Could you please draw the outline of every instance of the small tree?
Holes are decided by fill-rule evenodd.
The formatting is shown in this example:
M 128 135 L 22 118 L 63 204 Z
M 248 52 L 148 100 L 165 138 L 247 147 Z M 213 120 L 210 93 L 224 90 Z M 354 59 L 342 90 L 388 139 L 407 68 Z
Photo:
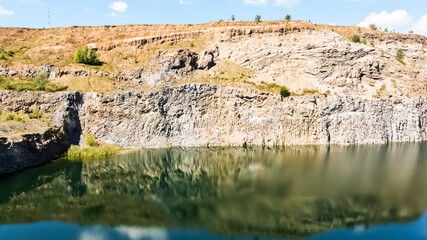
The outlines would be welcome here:
M 89 134 L 86 140 L 86 144 L 90 147 L 93 147 L 95 144 L 94 138 L 92 134 Z
M 280 89 L 280 94 L 282 98 L 282 99 L 290 96 L 291 94 L 289 90 L 286 86 L 281 86 Z
M 49 75 L 47 71 L 44 71 L 40 73 L 34 78 L 33 82 L 35 90 L 41 91 L 45 91 L 46 89 L 46 87 L 49 81 Z
M 378 27 L 374 24 L 370 24 L 369 27 L 370 29 L 374 30 L 378 30 Z
M 287 14 L 289 15 L 286 15 L 285 19 L 286 21 L 290 21 L 291 19 L 291 15 Z
M 259 15 L 258 14 L 255 18 L 255 22 L 259 23 L 260 21 L 261 23 L 261 16 Z
M 97 65 L 101 64 L 101 63 L 98 58 L 98 55 L 95 50 L 86 46 L 82 49 L 80 49 L 75 53 L 74 60 L 77 63 L 81 63 L 89 65 Z
M 360 36 L 355 34 L 355 35 L 352 36 L 351 39 L 352 42 L 359 43 L 361 40 Z
M 405 64 L 404 59 L 405 58 L 404 51 L 402 49 L 398 49 L 396 55 L 396 59 L 403 64 Z
M 384 30 L 384 32 L 389 32 L 388 28 L 386 27 Z
M 231 15 L 231 20 L 234 21 L 235 21 L 235 15 Z
M 407 33 L 412 34 L 414 34 L 414 32 L 415 31 L 411 30 Z

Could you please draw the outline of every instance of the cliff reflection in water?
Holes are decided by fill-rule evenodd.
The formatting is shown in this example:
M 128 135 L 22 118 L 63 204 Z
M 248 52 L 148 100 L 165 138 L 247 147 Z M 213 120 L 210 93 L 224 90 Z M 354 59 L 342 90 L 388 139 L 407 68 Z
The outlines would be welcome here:
M 427 174 L 426 143 L 344 147 L 340 146 L 289 147 L 284 150 L 218 148 L 144 150 L 101 160 L 69 161 L 61 160 L 43 167 L 28 170 L 0 180 L 0 224 L 26 223 L 44 221 L 64 221 L 87 225 L 150 227 L 166 227 L 202 228 L 217 234 L 229 236 L 256 236 L 286 238 L 304 237 L 342 227 L 414 221 L 424 213 L 427 201 Z

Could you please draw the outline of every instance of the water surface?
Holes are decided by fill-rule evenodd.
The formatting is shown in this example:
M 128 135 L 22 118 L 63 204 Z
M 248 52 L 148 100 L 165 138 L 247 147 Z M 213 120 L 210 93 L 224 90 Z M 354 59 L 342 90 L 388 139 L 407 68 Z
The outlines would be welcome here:
M 30 169 L 0 179 L 0 239 L 155 239 L 394 239 L 427 239 L 427 173 L 427 143 L 399 144 L 350 146 L 311 146 L 276 149 L 207 148 L 144 150 L 98 160 L 85 159 L 78 161 L 62 159 L 41 167 Z

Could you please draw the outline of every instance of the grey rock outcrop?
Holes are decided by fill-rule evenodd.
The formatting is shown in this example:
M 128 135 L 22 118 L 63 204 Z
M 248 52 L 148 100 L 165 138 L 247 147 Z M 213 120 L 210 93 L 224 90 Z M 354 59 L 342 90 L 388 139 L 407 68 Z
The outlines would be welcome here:
M 414 99 L 406 98 L 357 98 L 346 96 L 304 96 L 290 97 L 282 100 L 279 95 L 254 91 L 247 91 L 221 86 L 201 84 L 187 84 L 182 86 L 149 93 L 143 92 L 127 92 L 114 95 L 104 95 L 93 93 L 82 93 L 74 92 L 61 94 L 61 105 L 53 101 L 49 108 L 54 112 L 55 125 L 63 128 L 65 134 L 71 142 L 78 143 L 80 135 L 91 133 L 98 141 L 132 148 L 178 146 L 221 146 L 319 144 L 348 144 L 381 143 L 405 141 L 410 142 L 427 140 L 427 113 L 426 96 Z M 47 98 L 51 96 L 57 100 L 58 94 L 25 93 L 34 97 L 22 98 L 18 101 L 12 97 L 4 97 L 14 92 L 2 91 L 4 105 L 12 106 L 16 109 L 38 103 L 30 99 Z
M 0 138 L 0 174 L 10 173 L 18 171 L 28 167 L 40 165 L 50 161 L 64 153 L 68 149 L 70 145 L 62 130 L 57 128 L 54 128 L 40 134 L 29 134 L 23 135 L 21 139 L 11 141 L 6 138 Z
M 103 142 L 129 147 L 163 147 L 171 145 L 182 146 L 218 146 L 318 144 L 340 144 L 383 143 L 401 141 L 420 141 L 427 140 L 427 111 L 426 98 L 410 99 L 405 98 L 399 99 L 375 99 L 355 98 L 344 96 L 311 96 L 291 97 L 283 100 L 277 95 L 253 91 L 243 91 L 225 87 L 209 85 L 188 84 L 183 86 L 150 93 L 130 92 L 109 96 L 105 96 L 93 93 L 85 94 L 80 114 L 82 132 L 94 134 L 95 138 Z

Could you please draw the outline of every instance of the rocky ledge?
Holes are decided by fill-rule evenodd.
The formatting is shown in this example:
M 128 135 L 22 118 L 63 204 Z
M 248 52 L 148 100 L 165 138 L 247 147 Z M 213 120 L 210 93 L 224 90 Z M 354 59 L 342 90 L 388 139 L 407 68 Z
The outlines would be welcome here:
M 58 130 L 32 138 L 27 137 L 13 144 L 7 139 L 0 140 L 0 173 L 10 172 L 49 161 L 72 144 L 78 144 L 82 135 L 93 134 L 97 141 L 131 148 L 181 146 L 237 146 L 260 145 L 274 146 L 304 144 L 360 144 L 383 143 L 405 141 L 410 142 L 427 140 L 427 97 L 409 98 L 402 97 L 374 98 L 352 97 L 343 95 L 293 96 L 283 99 L 279 95 L 255 91 L 241 90 L 222 86 L 202 84 L 188 84 L 155 92 L 126 92 L 113 95 L 103 95 L 95 93 L 81 93 L 77 92 L 55 93 L 0 91 L 0 108 L 16 111 L 40 107 L 53 113 L 51 118 L 52 126 Z

